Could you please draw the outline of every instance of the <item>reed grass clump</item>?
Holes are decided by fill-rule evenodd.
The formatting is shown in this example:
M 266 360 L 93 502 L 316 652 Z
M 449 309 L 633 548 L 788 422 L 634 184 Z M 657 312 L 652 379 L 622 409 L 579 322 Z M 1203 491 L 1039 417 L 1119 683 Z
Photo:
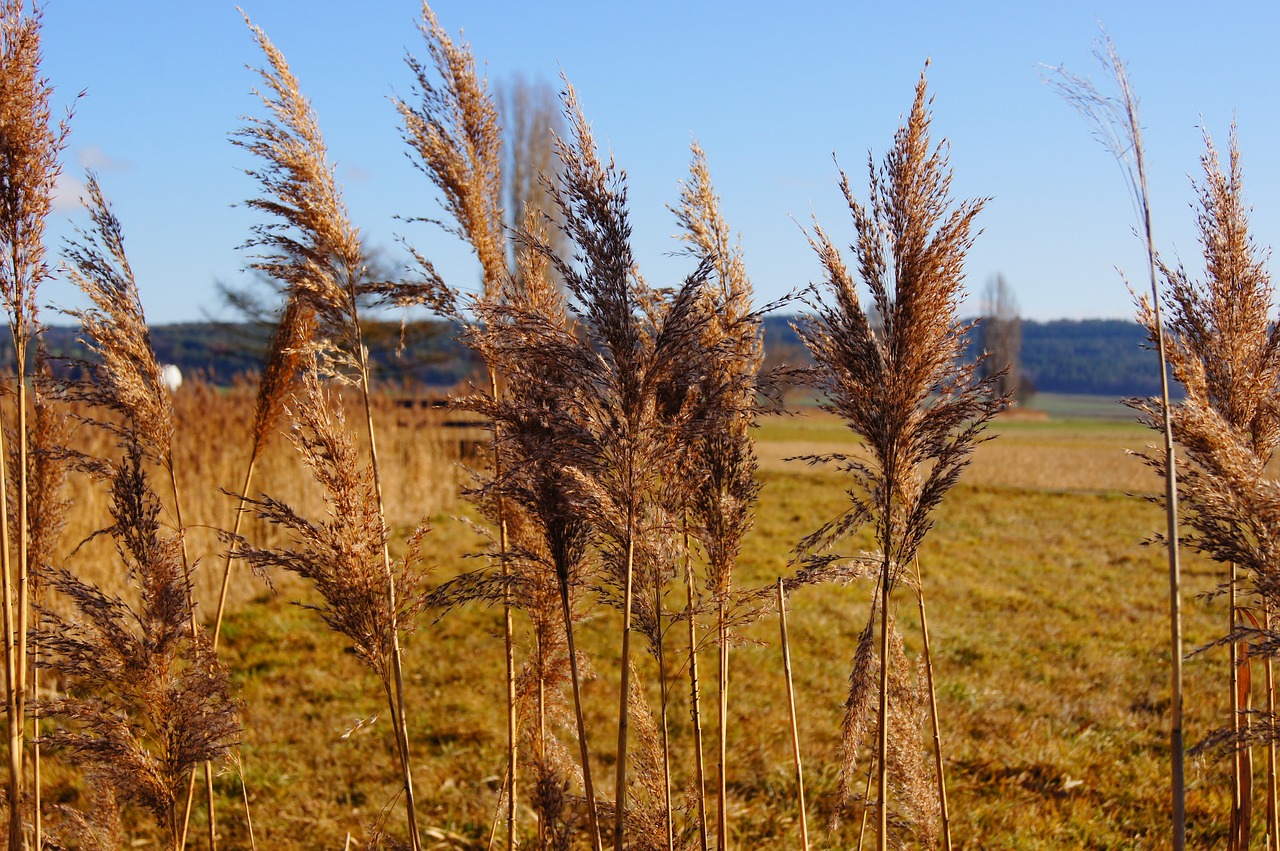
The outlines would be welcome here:
M 66 247 L 70 277 L 92 301 L 93 307 L 73 312 L 93 358 L 76 364 L 78 377 L 60 387 L 57 396 L 76 407 L 82 425 L 108 436 L 106 455 L 69 447 L 68 413 L 50 407 L 46 382 L 36 383 L 33 440 L 39 451 L 20 458 L 22 498 L 38 509 L 21 555 L 36 558 L 30 568 L 57 593 L 51 600 L 42 599 L 33 636 L 40 666 L 52 670 L 65 695 L 34 704 L 34 715 L 52 718 L 56 725 L 47 740 L 79 756 L 111 788 L 113 801 L 139 804 L 151 811 L 175 848 L 184 845 L 196 764 L 205 762 L 211 845 L 215 844 L 211 762 L 225 757 L 238 738 L 239 728 L 226 674 L 195 619 L 191 564 L 187 552 L 174 447 L 173 402 L 161 379 L 134 278 L 124 248 L 123 230 L 91 173 L 86 198 L 92 226 Z M 66 504 L 60 492 L 68 464 L 109 485 L 112 525 L 90 536 L 108 535 L 125 562 L 124 575 L 133 592 L 127 600 L 53 562 Z M 156 468 L 169 480 L 173 530 L 161 525 L 162 503 L 149 483 Z M 91 837 L 106 822 L 68 813 L 65 822 Z
M 224 759 L 239 740 L 240 729 L 225 667 L 218 663 L 207 634 L 191 629 L 188 589 L 179 536 L 161 527 L 161 503 L 150 487 L 141 440 L 127 433 L 123 458 L 108 465 L 112 526 L 107 529 L 122 558 L 125 575 L 136 585 L 139 602 L 136 608 L 61 567 L 48 570 L 47 585 L 74 607 L 71 616 L 47 610 L 37 638 L 44 654 L 40 663 L 60 680 L 64 695 L 40 702 L 37 711 L 57 724 L 44 741 L 80 760 L 90 779 L 107 783 L 118 802 L 137 804 L 150 812 L 174 849 L 182 848 L 184 792 L 197 765 Z
M 410 54 L 405 59 L 414 78 L 416 105 L 398 98 L 395 102 L 402 121 L 402 132 L 415 164 L 440 191 L 445 209 L 456 224 L 445 228 L 470 244 L 482 268 L 482 289 L 477 305 L 515 297 L 513 290 L 515 263 L 509 268 L 502 202 L 504 151 L 497 107 L 485 81 L 477 74 L 474 58 L 466 43 L 455 43 L 441 26 L 426 1 L 420 28 L 431 61 L 426 65 Z M 508 584 L 502 591 L 508 749 L 505 787 L 507 848 L 515 849 L 519 764 L 519 726 L 512 588 Z M 511 555 L 511 531 L 529 527 L 510 514 L 506 499 L 502 492 L 481 486 L 472 491 L 477 506 L 496 531 L 493 556 L 503 576 L 510 579 L 521 560 Z M 482 333 L 464 334 L 481 356 L 488 379 L 487 396 L 495 401 L 501 399 L 503 378 Z M 495 481 L 504 477 L 505 464 L 500 433 L 494 432 L 487 461 L 490 469 L 480 477 Z M 443 287 L 436 309 L 468 325 L 458 311 L 459 296 L 453 288 Z M 412 252 L 428 279 L 435 279 L 434 269 L 423 255 Z
M 1254 242 L 1250 233 L 1237 138 L 1233 127 L 1225 170 L 1207 132 L 1202 160 L 1203 178 L 1196 186 L 1199 203 L 1197 220 L 1204 259 L 1204 278 L 1196 279 L 1180 265 L 1158 264 L 1165 282 L 1163 321 L 1150 298 L 1139 298 L 1138 317 L 1153 341 L 1163 331 L 1172 374 L 1185 389 L 1185 399 L 1167 407 L 1158 399 L 1133 401 L 1149 426 L 1158 427 L 1167 415 L 1186 460 L 1179 466 L 1184 542 L 1227 568 L 1221 590 L 1228 598 L 1229 630 L 1217 643 L 1229 648 L 1230 716 L 1226 725 L 1209 735 L 1195 750 L 1221 745 L 1232 758 L 1235 789 L 1230 817 L 1229 847 L 1247 848 L 1252 827 L 1253 789 L 1252 745 L 1264 746 L 1267 764 L 1266 835 L 1272 843 L 1277 834 L 1275 762 L 1274 615 L 1279 587 L 1275 567 L 1279 550 L 1273 532 L 1280 513 L 1266 468 L 1280 443 L 1280 334 L 1275 323 L 1272 287 L 1263 252 Z M 1266 667 L 1262 706 L 1251 709 L 1250 656 L 1261 656 Z M 1157 454 L 1149 450 L 1141 456 L 1162 475 L 1167 475 Z
M 973 241 L 973 222 L 984 201 L 951 202 L 946 148 L 932 146 L 926 81 L 922 73 L 911 110 L 880 170 L 871 165 L 868 202 L 857 201 L 846 175 L 841 172 L 841 188 L 853 218 L 856 278 L 825 230 L 815 223 L 810 241 L 827 275 L 813 313 L 801 320 L 796 329 L 813 356 L 815 384 L 824 395 L 823 408 L 840 416 L 865 443 L 865 453 L 811 456 L 805 460 L 832 466 L 850 478 L 849 507 L 800 543 L 800 551 L 828 560 L 827 551 L 865 524 L 871 525 L 879 552 L 872 557 L 877 593 L 855 651 L 843 730 L 838 814 L 854 796 L 855 772 L 863 736 L 875 723 L 878 836 L 881 849 L 890 847 L 890 784 L 897 786 L 898 816 L 927 843 L 934 832 L 931 807 L 922 804 L 922 762 L 918 759 L 919 707 L 914 679 L 902 657 L 892 611 L 892 594 L 899 584 L 911 582 L 907 572 L 932 524 L 932 515 L 968 463 L 984 427 L 1008 401 L 994 393 L 995 377 L 978 378 L 974 365 L 961 362 L 967 326 L 957 319 L 963 288 L 963 260 Z M 882 327 L 876 327 L 858 293 L 859 281 L 868 288 Z M 872 629 L 878 613 L 880 624 L 878 643 Z
M 15 402 L 16 442 L 11 449 L 0 443 L 0 467 L 7 466 L 10 452 L 17 455 L 16 519 L 9 521 L 7 499 L 0 520 L 0 582 L 3 586 L 5 681 L 8 764 L 8 846 L 16 851 L 30 846 L 23 830 L 23 814 L 28 802 L 24 768 L 26 733 L 26 704 L 35 680 L 28 656 L 32 587 L 37 581 L 29 571 L 28 532 L 32 525 L 28 497 L 28 370 L 40 328 L 37 292 L 51 276 L 44 239 L 46 221 L 52 210 L 55 186 L 61 170 L 59 160 L 69 132 L 68 119 L 55 123 L 52 114 L 53 87 L 41 74 L 41 12 L 19 0 L 5 0 L 0 6 L 0 180 L 0 298 L 4 302 L 17 365 L 12 387 Z M 30 811 L 34 843 L 41 843 L 39 758 L 38 751 L 33 752 L 34 783 Z M 0 490 L 9 493 L 9 484 L 0 480 Z
M 420 281 L 389 281 L 373 279 L 358 232 L 349 219 L 316 118 L 282 54 L 258 27 L 248 24 L 268 63 L 257 71 L 263 85 L 260 97 L 269 117 L 248 119 L 232 140 L 258 159 L 261 165 L 250 172 L 263 194 L 246 202 L 247 207 L 269 215 L 269 222 L 257 225 L 246 246 L 256 251 L 253 268 L 285 285 L 289 300 L 315 321 L 315 340 L 302 347 L 315 359 L 310 366 L 312 386 L 299 399 L 297 410 L 303 429 L 335 447 L 318 385 L 320 369 L 332 378 L 356 384 L 364 410 L 364 430 L 369 460 L 368 485 L 374 514 L 364 513 L 365 535 L 380 541 L 384 603 L 376 608 L 390 619 L 384 630 L 361 637 L 368 661 L 383 677 L 392 715 L 405 793 L 409 842 L 414 851 L 421 848 L 412 778 L 399 636 L 414 625 L 397 621 L 402 613 L 417 614 L 415 588 L 400 589 L 398 581 L 412 581 L 413 571 L 396 571 L 387 545 L 384 496 L 374 427 L 371 371 L 360 311 L 371 305 L 409 306 L 441 298 L 441 283 L 431 275 Z M 345 579 L 368 593 L 367 581 L 352 564 L 345 566 L 352 574 L 330 584 L 321 573 L 311 573 L 323 593 L 341 595 Z M 355 487 L 359 483 L 343 470 L 344 479 L 331 479 L 318 455 L 312 470 L 327 487 L 334 483 Z M 292 516 L 268 512 L 269 518 L 300 532 Z M 329 599 L 336 629 L 343 608 L 335 598 Z

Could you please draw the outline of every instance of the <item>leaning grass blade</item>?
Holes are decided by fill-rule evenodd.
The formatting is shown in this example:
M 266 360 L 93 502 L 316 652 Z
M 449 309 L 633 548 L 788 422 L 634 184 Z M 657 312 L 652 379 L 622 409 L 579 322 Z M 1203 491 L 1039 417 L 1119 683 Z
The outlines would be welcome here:
M 690 554 L 690 545 L 686 520 L 683 544 L 683 555 L 685 563 L 685 576 L 687 595 L 686 613 L 688 624 L 689 667 L 691 708 L 694 742 L 696 796 L 698 811 L 698 831 L 700 851 L 708 851 L 706 792 L 700 693 L 698 669 L 698 659 L 693 577 Z

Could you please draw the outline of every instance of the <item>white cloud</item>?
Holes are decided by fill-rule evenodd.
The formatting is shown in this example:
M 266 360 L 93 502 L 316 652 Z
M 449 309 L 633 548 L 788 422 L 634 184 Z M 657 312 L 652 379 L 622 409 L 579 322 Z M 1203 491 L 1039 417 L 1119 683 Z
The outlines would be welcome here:
M 343 167 L 343 171 L 348 182 L 357 183 L 365 183 L 371 181 L 374 177 L 373 172 L 358 165 L 349 164 Z
M 81 165 L 85 168 L 100 172 L 127 171 L 133 169 L 133 163 L 127 160 L 115 158 L 98 145 L 88 145 L 80 149 L 79 154 Z
M 87 191 L 85 184 L 79 177 L 70 174 L 64 170 L 58 177 L 54 189 L 52 201 L 54 210 L 61 212 L 74 211 L 80 208 Z

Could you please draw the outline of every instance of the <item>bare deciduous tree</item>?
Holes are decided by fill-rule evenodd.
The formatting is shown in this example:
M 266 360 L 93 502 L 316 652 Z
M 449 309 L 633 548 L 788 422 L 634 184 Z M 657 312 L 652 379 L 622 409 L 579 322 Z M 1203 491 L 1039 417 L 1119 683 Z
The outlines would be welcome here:
M 529 80 L 518 72 L 496 87 L 499 114 L 502 124 L 503 158 L 501 175 L 503 200 L 506 206 L 503 212 L 504 224 L 513 231 L 520 230 L 527 210 L 545 224 L 549 241 L 558 250 L 563 249 L 563 237 L 554 225 L 558 218 L 558 212 L 548 193 L 544 180 L 553 180 L 560 170 L 555 147 L 556 138 L 564 135 L 565 126 L 558 91 L 543 79 Z M 512 246 L 509 266 L 518 279 L 520 272 Z M 558 286 L 560 278 L 551 270 Z
M 995 375 L 995 388 L 998 395 L 1011 397 L 1021 404 L 1030 397 L 1030 385 L 1023 380 L 1021 365 L 1022 331 L 1017 298 L 1004 276 L 998 274 L 989 278 L 983 293 L 981 305 L 981 319 L 978 329 L 980 347 L 988 356 L 981 366 L 982 376 Z

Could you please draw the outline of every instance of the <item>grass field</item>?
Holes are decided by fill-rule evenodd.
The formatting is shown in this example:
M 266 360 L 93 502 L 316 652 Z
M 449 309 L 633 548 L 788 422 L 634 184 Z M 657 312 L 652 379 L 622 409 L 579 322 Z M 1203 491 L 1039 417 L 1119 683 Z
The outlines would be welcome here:
M 956 842 L 971 849 L 1150 848 L 1167 846 L 1167 582 L 1162 551 L 1141 545 L 1163 522 L 1157 508 L 1125 492 L 1149 492 L 1157 480 L 1124 451 L 1143 445 L 1149 434 L 1124 421 L 1068 420 L 997 422 L 962 484 L 941 508 L 922 554 Z M 276 592 L 245 587 L 225 629 L 223 655 L 239 688 L 245 728 L 241 770 L 250 791 L 258 848 L 343 848 L 348 834 L 358 840 L 396 794 L 396 768 L 379 685 L 310 612 L 289 603 L 308 600 L 306 588 L 284 579 Z M 442 847 L 484 847 L 498 805 L 505 751 L 500 612 L 476 606 L 422 627 L 405 649 L 415 776 L 424 823 L 439 829 Z M 732 657 L 729 776 L 734 847 L 795 847 L 799 844 L 776 619 L 771 615 L 750 628 Z M 856 847 L 856 820 L 830 836 L 823 833 L 836 783 L 835 753 L 852 646 L 867 617 L 871 588 L 856 584 L 803 589 L 794 596 L 790 621 L 801 736 L 816 847 Z M 736 578 L 740 586 L 766 585 L 785 572 L 794 543 L 842 506 L 841 482 L 831 474 L 782 459 L 850 443 L 839 422 L 817 413 L 768 419 L 760 430 L 762 505 Z M 581 642 L 593 657 L 597 677 L 586 685 L 589 730 L 601 747 L 616 733 L 616 626 L 612 612 L 583 623 Z M 1198 760 L 1190 768 L 1189 835 L 1195 848 L 1223 842 L 1227 788 L 1222 765 Z M 1226 695 L 1208 691 L 1223 651 L 1196 656 L 1187 666 L 1188 738 L 1193 743 L 1225 718 Z M 1190 649 L 1221 634 L 1219 602 L 1198 597 L 1216 584 L 1205 564 L 1187 562 L 1186 641 Z M 482 547 L 474 529 L 439 511 L 429 545 L 440 581 L 476 564 L 461 557 Z M 671 716 L 677 791 L 687 787 L 690 728 L 682 672 L 675 672 Z M 249 847 L 238 800 L 239 772 L 231 765 L 220 776 L 220 832 L 230 847 Z M 896 611 L 912 656 L 919 648 L 916 603 L 904 590 Z M 74 778 L 50 768 L 59 801 L 78 799 Z M 654 696 L 656 672 L 647 655 L 639 669 Z M 677 629 L 669 636 L 672 652 L 682 645 Z

